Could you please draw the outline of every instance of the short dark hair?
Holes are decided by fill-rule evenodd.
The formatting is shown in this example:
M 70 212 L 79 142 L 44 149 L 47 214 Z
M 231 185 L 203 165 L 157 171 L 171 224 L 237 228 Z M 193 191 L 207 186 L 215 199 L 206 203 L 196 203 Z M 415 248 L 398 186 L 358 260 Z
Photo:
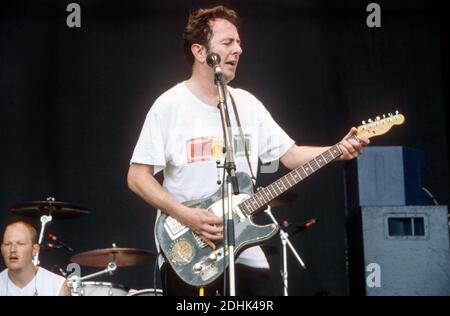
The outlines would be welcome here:
M 38 243 L 38 236 L 37 231 L 34 226 L 24 221 L 20 220 L 11 223 L 6 226 L 3 232 L 3 238 L 7 228 L 11 226 L 20 225 L 22 225 L 26 227 L 29 232 L 31 240 L 33 245 Z
M 195 43 L 207 46 L 212 36 L 212 30 L 209 23 L 213 20 L 220 18 L 228 21 L 237 27 L 238 23 L 238 17 L 236 12 L 221 5 L 207 9 L 198 9 L 190 14 L 187 24 L 183 33 L 183 43 L 185 56 L 191 65 L 194 63 L 194 57 L 191 51 L 191 46 Z

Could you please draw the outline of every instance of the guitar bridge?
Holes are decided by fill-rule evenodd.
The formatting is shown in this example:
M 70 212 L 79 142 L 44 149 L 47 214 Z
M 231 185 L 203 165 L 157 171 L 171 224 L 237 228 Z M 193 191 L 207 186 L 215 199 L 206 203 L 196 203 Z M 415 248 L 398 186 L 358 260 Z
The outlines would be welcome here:
M 223 247 L 222 247 L 210 253 L 209 257 L 204 257 L 199 261 L 195 264 L 193 266 L 192 270 L 194 274 L 199 274 L 202 279 L 206 280 L 217 274 L 218 270 L 217 263 L 224 258 L 224 252 L 225 252 Z

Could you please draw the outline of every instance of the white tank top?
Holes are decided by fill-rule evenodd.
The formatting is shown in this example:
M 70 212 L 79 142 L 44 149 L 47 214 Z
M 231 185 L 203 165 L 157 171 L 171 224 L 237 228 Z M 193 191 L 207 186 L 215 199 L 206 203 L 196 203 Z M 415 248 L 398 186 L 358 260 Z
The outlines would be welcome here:
M 35 277 L 23 288 L 17 287 L 11 280 L 8 275 L 8 269 L 3 270 L 0 274 L 0 296 L 58 296 L 66 279 L 63 277 L 47 270 L 41 267 L 39 267 Z

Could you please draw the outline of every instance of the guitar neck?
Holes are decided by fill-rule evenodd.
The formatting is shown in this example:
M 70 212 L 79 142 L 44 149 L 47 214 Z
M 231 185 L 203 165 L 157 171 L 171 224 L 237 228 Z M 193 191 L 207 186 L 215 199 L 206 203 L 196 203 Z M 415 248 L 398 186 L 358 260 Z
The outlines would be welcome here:
M 335 145 L 305 164 L 293 170 L 268 186 L 261 189 L 249 198 L 238 205 L 247 215 L 253 215 L 264 209 L 263 207 L 270 203 L 274 199 L 288 190 L 295 185 L 323 167 L 337 158 L 342 155 L 342 152 L 338 145 Z

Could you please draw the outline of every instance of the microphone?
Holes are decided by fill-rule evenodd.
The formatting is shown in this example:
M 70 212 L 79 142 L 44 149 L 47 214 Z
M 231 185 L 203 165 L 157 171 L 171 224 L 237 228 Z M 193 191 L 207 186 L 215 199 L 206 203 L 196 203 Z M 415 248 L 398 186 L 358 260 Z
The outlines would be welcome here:
M 297 228 L 296 232 L 300 232 L 305 230 L 308 229 L 320 221 L 316 218 L 313 218 L 302 224 L 290 223 L 285 219 L 282 223 L 283 227 L 287 228 L 291 226 L 293 226 Z
M 222 75 L 222 71 L 220 67 L 221 57 L 216 53 L 209 53 L 206 60 L 208 65 L 213 68 L 215 74 L 218 75 Z
M 57 236 L 51 233 L 49 233 L 48 236 L 52 241 L 58 244 L 69 251 L 72 252 L 74 251 L 73 248 L 72 248 L 65 243 L 59 240 Z M 47 244 L 49 245 L 47 246 L 52 245 L 54 249 L 55 248 L 53 244 Z

